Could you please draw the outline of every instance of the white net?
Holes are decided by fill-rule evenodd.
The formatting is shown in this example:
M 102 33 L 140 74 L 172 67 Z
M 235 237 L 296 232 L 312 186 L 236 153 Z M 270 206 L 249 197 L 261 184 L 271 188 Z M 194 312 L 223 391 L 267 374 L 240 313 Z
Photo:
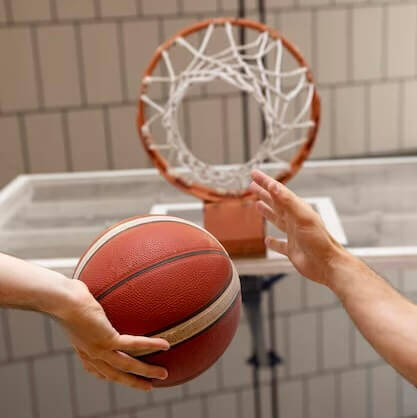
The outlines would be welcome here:
M 205 30 L 198 46 L 183 37 L 176 38 L 176 46 L 184 49 L 189 54 L 189 61 L 181 68 L 174 68 L 170 50 L 163 50 L 161 62 L 164 66 L 163 75 L 145 77 L 144 82 L 147 87 L 157 84 L 166 84 L 168 91 L 167 99 L 151 97 L 150 89 L 140 97 L 146 105 L 146 122 L 141 126 L 143 136 L 148 137 L 152 134 L 152 148 L 158 151 L 166 160 L 170 168 L 169 174 L 174 177 L 179 176 L 188 184 L 196 183 L 211 187 L 219 194 L 239 194 L 250 184 L 250 171 L 264 162 L 276 163 L 283 171 L 288 169 L 292 157 L 307 139 L 307 130 L 314 125 L 310 110 L 314 93 L 314 85 L 307 79 L 308 69 L 297 65 L 287 71 L 284 57 L 295 62 L 294 58 L 283 45 L 282 41 L 271 38 L 267 32 L 258 33 L 254 39 L 243 45 L 237 44 L 231 23 L 221 25 L 209 25 Z M 181 105 L 191 86 L 213 82 L 220 80 L 250 95 L 258 103 L 265 126 L 265 136 L 258 149 L 247 161 L 237 165 L 222 167 L 204 162 L 193 153 L 187 144 L 180 129 L 179 112 Z M 214 31 L 224 30 L 226 42 L 223 48 L 214 51 L 210 44 Z M 163 127 L 166 135 L 154 135 L 158 124 Z M 299 136 L 293 134 L 300 130 Z

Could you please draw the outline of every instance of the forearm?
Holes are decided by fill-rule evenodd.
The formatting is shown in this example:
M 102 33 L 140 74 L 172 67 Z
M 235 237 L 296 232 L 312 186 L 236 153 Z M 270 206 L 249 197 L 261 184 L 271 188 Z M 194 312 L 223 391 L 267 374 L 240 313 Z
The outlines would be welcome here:
M 352 256 L 344 254 L 338 260 L 332 268 L 328 283 L 330 287 L 341 301 L 350 316 L 363 335 L 381 356 L 413 384 L 417 385 L 417 306 L 409 301 L 394 289 L 384 280 L 363 263 Z
M 55 316 L 61 316 L 71 302 L 72 296 L 72 281 L 60 274 L 55 272 L 10 256 L 5 255 L 0 253 L 0 306 L 32 310 L 48 313 Z

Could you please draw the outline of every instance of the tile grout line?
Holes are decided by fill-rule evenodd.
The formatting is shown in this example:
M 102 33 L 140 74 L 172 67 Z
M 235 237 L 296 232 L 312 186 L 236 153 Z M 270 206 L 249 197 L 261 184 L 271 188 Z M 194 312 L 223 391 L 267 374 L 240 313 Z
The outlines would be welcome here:
M 77 396 L 76 391 L 76 381 L 74 367 L 73 356 L 74 356 L 72 352 L 67 352 L 65 355 L 66 359 L 66 363 L 68 375 L 69 384 L 70 398 L 70 402 L 72 410 L 73 416 L 76 417 L 80 415 L 79 412 L 80 408 L 79 408 Z
M 58 23 L 57 9 L 56 0 L 49 0 L 49 8 L 51 19 L 52 22 L 57 23 Z
M 7 364 L 13 359 L 13 355 L 12 344 L 10 328 L 9 323 L 7 311 L 5 308 L 0 308 L 1 310 L 1 317 L 0 319 L 2 323 L 3 327 L 3 333 L 5 341 L 6 355 L 6 360 L 5 364 Z
M 53 352 L 52 332 L 52 329 L 50 321 L 52 320 L 48 315 L 44 315 L 44 325 L 43 323 L 45 336 L 47 350 L 49 354 L 50 353 Z
M 31 171 L 30 155 L 29 152 L 28 143 L 27 130 L 24 116 L 18 112 L 17 116 L 19 132 L 19 137 L 21 145 L 23 161 L 24 168 L 24 172 L 26 173 L 30 173 Z
M 147 20 L 154 20 L 162 16 L 159 14 L 150 14 L 138 16 L 137 15 L 117 16 L 101 16 L 101 11 L 99 6 L 95 7 L 95 17 L 89 17 L 63 18 L 56 21 L 49 20 L 29 21 L 13 22 L 4 24 L 0 24 L 0 27 L 10 26 L 21 27 L 30 24 L 36 26 L 47 26 L 54 25 L 59 22 L 61 24 L 81 23 L 86 24 L 96 24 L 99 22 L 109 22 Z M 332 10 L 346 10 L 347 6 L 356 9 L 370 8 L 375 9 L 388 6 L 409 5 L 414 5 L 414 0 L 403 0 L 401 1 L 396 1 L 380 3 L 379 4 L 371 1 L 366 1 L 359 3 L 352 2 L 342 3 L 315 5 L 306 6 L 302 8 L 297 6 L 288 6 L 280 8 L 269 8 L 268 13 L 295 12 L 329 11 Z M 213 15 L 218 15 L 220 11 L 208 11 L 183 13 L 181 16 L 175 13 L 169 13 L 161 17 L 166 20 L 175 20 L 180 17 L 193 19 L 198 15 L 202 16 Z M 223 12 L 234 16 L 236 9 L 228 9 Z M 258 9 L 248 9 L 248 15 L 256 13 Z
M 128 101 L 128 97 L 129 97 L 128 93 L 127 76 L 126 57 L 126 53 L 124 36 L 123 32 L 122 23 L 120 22 L 116 24 L 116 36 L 118 45 L 118 49 L 117 53 L 119 62 L 120 72 L 120 83 L 122 99 L 124 101 Z
M 79 84 L 80 98 L 81 102 L 79 108 L 86 107 L 88 103 L 87 100 L 87 94 L 86 79 L 83 52 L 82 44 L 81 27 L 79 23 L 75 23 L 73 27 L 74 38 L 75 42 L 76 55 L 78 74 L 79 72 Z
M 14 19 L 12 7 L 12 0 L 4 0 L 5 11 L 6 17 L 6 22 L 10 24 L 12 24 L 14 23 Z
M 71 143 L 70 136 L 68 120 L 68 112 L 65 111 L 61 113 L 61 126 L 63 138 L 64 148 L 65 159 L 67 168 L 67 171 L 71 172 L 74 171 L 73 156 Z
M 44 89 L 42 75 L 40 57 L 40 52 L 38 34 L 38 30 L 35 26 L 31 25 L 29 27 L 30 38 L 32 50 L 32 57 L 34 65 L 34 71 L 37 93 L 38 106 L 41 110 L 45 109 L 45 104 Z
M 41 418 L 40 413 L 38 397 L 36 386 L 36 382 L 34 370 L 34 359 L 32 359 L 27 361 L 28 381 L 29 381 L 30 389 L 30 393 L 32 409 L 32 414 L 33 418 Z
M 114 169 L 114 163 L 113 148 L 112 135 L 110 123 L 109 109 L 107 105 L 105 105 L 102 110 L 103 114 L 104 130 L 106 153 L 108 168 L 110 170 Z
M 103 107 L 116 108 L 135 105 L 136 101 L 132 100 L 122 101 L 108 102 L 104 104 L 96 103 L 90 103 L 83 105 L 68 105 L 56 107 L 47 107 L 35 109 L 30 109 L 28 108 L 10 111 L 3 111 L 0 116 L 3 117 L 15 116 L 18 114 L 31 115 L 33 114 L 56 113 L 64 111 L 79 111 L 97 109 L 103 109 Z M 416 79 L 414 76 L 408 77 L 397 77 L 387 80 L 365 80 L 349 83 L 323 83 L 317 85 L 319 89 L 331 89 L 335 90 L 350 87 L 360 87 L 365 89 L 375 87 L 383 86 L 387 84 L 400 83 L 415 83 Z M 211 94 L 206 98 L 209 100 L 235 97 L 239 97 L 239 92 L 232 93 L 221 93 Z M 195 101 L 201 101 L 203 98 L 197 95 L 187 97 L 184 101 L 191 103 Z

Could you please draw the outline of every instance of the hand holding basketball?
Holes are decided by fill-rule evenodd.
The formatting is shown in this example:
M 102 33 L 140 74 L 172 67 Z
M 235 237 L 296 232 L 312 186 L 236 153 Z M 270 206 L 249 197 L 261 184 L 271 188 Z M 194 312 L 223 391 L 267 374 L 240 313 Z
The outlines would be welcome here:
M 116 331 L 107 318 L 102 307 L 93 297 L 84 283 L 77 280 L 70 280 L 75 300 L 71 305 L 70 310 L 60 318 L 62 324 L 68 333 L 75 350 L 79 355 L 85 369 L 99 378 L 112 380 L 132 387 L 144 390 L 150 390 L 152 386 L 151 382 L 141 377 L 163 379 L 167 377 L 167 371 L 162 367 L 150 365 L 130 356 L 125 352 L 133 352 L 149 348 L 163 350 L 169 349 L 169 343 L 163 339 L 121 335 Z
M 260 171 L 254 170 L 252 174 L 253 182 L 250 187 L 260 200 L 256 206 L 264 217 L 287 235 L 288 241 L 281 240 L 271 237 L 266 237 L 266 245 L 271 249 L 287 256 L 300 274 L 322 284 L 329 285 L 329 274 L 332 266 L 346 251 L 331 236 L 326 229 L 320 217 L 311 206 L 283 185 Z

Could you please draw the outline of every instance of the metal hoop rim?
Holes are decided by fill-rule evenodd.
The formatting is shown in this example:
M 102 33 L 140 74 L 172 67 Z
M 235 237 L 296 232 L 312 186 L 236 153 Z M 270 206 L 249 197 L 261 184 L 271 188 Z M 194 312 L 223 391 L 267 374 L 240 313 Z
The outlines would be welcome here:
M 281 172 L 275 177 L 277 181 L 286 183 L 299 171 L 303 163 L 309 156 L 316 139 L 320 121 L 320 99 L 316 87 L 313 82 L 312 73 L 300 51 L 277 30 L 254 20 L 231 17 L 219 17 L 198 22 L 181 30 L 169 38 L 156 49 L 143 75 L 139 93 L 137 117 L 137 129 L 143 145 L 148 155 L 165 179 L 183 191 L 207 202 L 217 202 L 227 200 L 242 199 L 246 198 L 255 199 L 255 195 L 247 189 L 238 194 L 232 193 L 221 194 L 212 188 L 197 183 L 189 185 L 182 178 L 169 174 L 169 165 L 163 156 L 151 146 L 153 142 L 151 134 L 144 134 L 142 128 L 146 121 L 145 113 L 146 103 L 140 98 L 147 93 L 148 85 L 143 81 L 152 74 L 162 57 L 162 53 L 172 47 L 178 38 L 185 37 L 204 29 L 211 25 L 219 26 L 228 23 L 234 26 L 246 27 L 261 32 L 267 32 L 271 38 L 276 40 L 280 39 L 283 45 L 292 55 L 301 67 L 307 68 L 306 76 L 308 81 L 314 85 L 310 116 L 315 125 L 308 129 L 307 139 L 290 162 L 290 169 Z

